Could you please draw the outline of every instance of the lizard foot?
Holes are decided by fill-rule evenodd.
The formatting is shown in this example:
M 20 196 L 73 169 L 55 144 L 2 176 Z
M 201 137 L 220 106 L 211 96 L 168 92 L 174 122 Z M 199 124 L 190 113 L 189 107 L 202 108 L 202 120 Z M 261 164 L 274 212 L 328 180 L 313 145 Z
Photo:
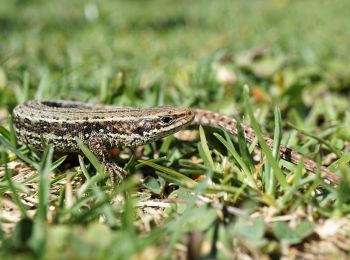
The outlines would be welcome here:
M 111 182 L 112 186 L 120 185 L 127 175 L 127 172 L 121 167 L 115 163 L 113 162 L 105 162 L 107 161 L 103 162 L 104 165 L 106 170 L 110 175 Z
M 102 163 L 105 167 L 106 171 L 110 174 L 111 178 L 111 182 L 113 186 L 115 185 L 119 185 L 125 177 L 126 177 L 127 173 L 123 168 L 119 166 L 114 162 L 113 161 L 109 153 L 108 148 L 110 145 L 107 140 L 105 140 L 104 136 L 96 135 L 92 135 L 88 141 L 88 146 L 90 149 L 94 154 Z

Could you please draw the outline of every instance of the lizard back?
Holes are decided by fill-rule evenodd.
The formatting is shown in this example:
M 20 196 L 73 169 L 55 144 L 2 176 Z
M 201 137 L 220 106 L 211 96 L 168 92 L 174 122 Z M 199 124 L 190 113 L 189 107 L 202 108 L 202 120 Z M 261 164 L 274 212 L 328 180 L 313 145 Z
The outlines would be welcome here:
M 21 142 L 32 145 L 40 150 L 47 144 L 51 144 L 59 151 L 74 152 L 79 151 L 75 138 L 77 137 L 87 143 L 90 138 L 97 135 L 104 139 L 106 145 L 119 147 L 123 146 L 132 147 L 145 144 L 169 135 L 190 124 L 194 117 L 193 111 L 186 108 L 162 107 L 144 108 L 120 107 L 88 104 L 79 102 L 69 101 L 28 101 L 15 107 L 13 113 L 16 135 Z

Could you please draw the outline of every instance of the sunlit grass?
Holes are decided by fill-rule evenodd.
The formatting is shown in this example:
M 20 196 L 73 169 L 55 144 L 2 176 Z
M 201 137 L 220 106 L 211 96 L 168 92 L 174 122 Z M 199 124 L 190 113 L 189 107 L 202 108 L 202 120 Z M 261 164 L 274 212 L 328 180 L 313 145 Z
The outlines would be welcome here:
M 215 1 L 106 1 L 93 2 L 73 1 L 0 1 L 0 239 L 1 257 L 36 258 L 96 258 L 103 259 L 200 257 L 205 258 L 284 257 L 291 253 L 319 255 L 318 242 L 336 248 L 332 256 L 342 257 L 350 252 L 349 223 L 349 140 L 350 116 L 348 109 L 350 35 L 348 21 L 349 1 Z M 72 158 L 54 152 L 54 147 L 48 147 L 43 151 L 17 143 L 10 114 L 15 105 L 28 99 L 68 99 L 107 104 L 146 107 L 164 105 L 203 108 L 224 113 L 252 127 L 258 135 L 254 144 L 246 143 L 242 129 L 238 129 L 238 136 L 232 136 L 221 129 L 202 128 L 168 137 L 135 150 L 121 149 L 119 157 L 114 160 L 130 174 L 119 186 L 113 188 L 104 167 L 81 141 L 77 140 L 83 154 Z M 277 147 L 282 143 L 326 166 L 343 177 L 339 186 L 330 185 L 318 175 L 310 175 L 304 170 L 302 161 L 296 166 L 280 160 Z M 262 137 L 267 133 L 274 141 L 274 148 L 271 152 Z M 329 226 L 334 227 L 334 236 L 321 233 Z M 256 144 L 262 148 L 260 152 L 255 149 Z M 331 257 L 327 251 L 323 256 Z

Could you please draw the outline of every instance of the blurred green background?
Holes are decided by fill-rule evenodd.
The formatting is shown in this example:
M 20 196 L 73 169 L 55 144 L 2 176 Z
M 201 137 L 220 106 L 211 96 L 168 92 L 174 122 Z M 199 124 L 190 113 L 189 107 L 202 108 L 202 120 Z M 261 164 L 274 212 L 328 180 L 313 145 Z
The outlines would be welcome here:
M 100 92 L 99 102 L 107 101 L 106 93 L 100 93 L 102 88 L 117 88 L 122 72 L 128 87 L 133 86 L 133 93 L 112 103 L 151 104 L 142 97 L 134 99 L 137 89 L 158 86 L 169 88 L 190 88 L 194 81 L 193 77 L 210 77 L 196 73 L 202 65 L 209 66 L 223 55 L 235 55 L 239 52 L 265 47 L 274 60 L 262 66 L 262 70 L 269 70 L 270 65 L 275 73 L 280 67 L 280 63 L 297 66 L 311 66 L 327 73 L 335 67 L 342 72 L 348 68 L 350 45 L 350 26 L 348 20 L 349 1 L 289 1 L 285 0 L 263 1 L 211 1 L 207 0 L 189 1 L 99 1 L 10 1 L 2 0 L 0 4 L 0 44 L 1 86 L 17 90 L 17 101 L 28 98 L 71 98 L 85 100 L 95 99 L 94 95 Z M 199 92 L 191 92 L 191 99 L 185 105 L 197 104 L 196 97 L 200 99 L 205 94 Z M 239 84 L 253 81 L 249 74 L 239 76 Z M 30 92 L 22 93 L 24 78 L 28 81 Z M 177 98 L 169 98 L 167 102 L 178 103 Z M 202 79 L 204 86 L 208 79 Z M 2 97 L 12 97 L 7 93 Z M 200 71 L 205 74 L 211 71 Z

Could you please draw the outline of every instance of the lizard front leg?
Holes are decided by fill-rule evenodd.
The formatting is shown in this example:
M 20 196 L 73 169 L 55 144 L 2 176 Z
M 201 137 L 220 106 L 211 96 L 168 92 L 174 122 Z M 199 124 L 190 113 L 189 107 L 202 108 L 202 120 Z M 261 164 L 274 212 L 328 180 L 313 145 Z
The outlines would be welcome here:
M 119 166 L 114 162 L 113 161 L 109 152 L 109 148 L 111 148 L 111 144 L 110 143 L 105 137 L 98 135 L 93 135 L 89 138 L 88 142 L 88 146 L 89 148 L 93 153 L 102 163 L 105 167 L 106 171 L 110 174 L 111 178 L 112 185 L 119 185 L 124 178 L 126 177 L 127 173 L 123 168 Z

